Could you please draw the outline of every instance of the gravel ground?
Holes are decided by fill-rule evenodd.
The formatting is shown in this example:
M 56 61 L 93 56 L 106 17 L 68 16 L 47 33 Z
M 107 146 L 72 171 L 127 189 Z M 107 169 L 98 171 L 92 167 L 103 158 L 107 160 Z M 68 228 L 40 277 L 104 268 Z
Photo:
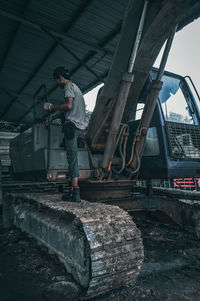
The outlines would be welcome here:
M 183 301 L 187 300 L 192 301 L 196 301 L 200 300 L 200 242 L 194 234 L 183 231 L 177 228 L 159 223 L 155 221 L 139 218 L 134 219 L 142 233 L 145 249 L 145 261 L 134 289 L 130 288 L 126 295 L 122 294 L 117 300 L 142 300 Z M 48 301 L 60 301 L 59 297 L 45 289 L 53 284 L 64 281 L 72 281 L 71 276 L 66 274 L 64 269 L 54 256 L 47 254 L 47 250 L 39 245 L 25 234 L 14 228 L 7 230 L 3 229 L 1 219 L 0 220 L 0 301 L 44 301 L 48 297 Z M 96 300 L 109 300 L 109 296 L 105 296 Z M 70 300 L 75 300 L 72 296 Z

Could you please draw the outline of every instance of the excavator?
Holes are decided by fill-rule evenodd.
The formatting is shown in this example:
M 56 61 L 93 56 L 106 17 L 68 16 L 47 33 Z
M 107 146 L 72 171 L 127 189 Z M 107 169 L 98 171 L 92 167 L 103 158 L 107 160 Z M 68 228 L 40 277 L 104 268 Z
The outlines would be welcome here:
M 18 181 L 14 189 L 4 197 L 3 214 L 5 227 L 15 226 L 28 233 L 54 253 L 60 260 L 82 290 L 78 300 L 85 300 L 133 287 L 141 268 L 144 258 L 143 244 L 140 231 L 136 226 L 130 213 L 138 210 L 163 211 L 179 225 L 189 230 L 198 229 L 200 213 L 198 201 L 191 205 L 179 199 L 199 198 L 198 191 L 196 196 L 186 191 L 172 199 L 173 192 L 164 188 L 156 189 L 152 186 L 152 179 L 169 179 L 189 177 L 196 178 L 200 177 L 200 97 L 190 77 L 185 77 L 164 71 L 167 59 L 175 33 L 200 15 L 199 0 L 175 0 L 143 1 L 129 0 L 123 22 L 120 39 L 105 83 L 98 95 L 95 108 L 91 116 L 86 134 L 79 139 L 79 160 L 81 195 L 81 204 L 62 201 L 60 192 L 67 188 L 67 164 L 64 147 L 62 145 L 63 134 L 59 123 L 49 124 L 45 129 L 44 122 L 45 114 L 41 109 L 46 99 L 35 98 L 35 121 L 32 127 L 12 140 L 10 150 L 12 165 L 12 174 Z M 165 47 L 159 69 L 152 68 L 155 60 L 165 42 Z M 142 193 L 136 183 L 145 178 L 149 184 Z M 51 186 L 41 186 L 42 179 L 47 181 Z M 29 188 L 24 192 L 23 187 Z M 57 187 L 58 191 L 51 189 Z M 29 180 L 29 186 L 25 180 Z

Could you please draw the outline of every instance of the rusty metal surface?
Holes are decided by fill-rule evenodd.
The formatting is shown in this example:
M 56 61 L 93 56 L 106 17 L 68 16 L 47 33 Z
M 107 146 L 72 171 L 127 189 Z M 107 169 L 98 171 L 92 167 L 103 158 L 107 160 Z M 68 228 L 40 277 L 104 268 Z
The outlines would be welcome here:
M 166 196 L 169 198 L 177 198 L 182 199 L 191 200 L 194 202 L 195 200 L 199 202 L 200 205 L 200 192 L 198 191 L 190 191 L 184 190 L 186 191 L 179 189 L 167 188 L 157 187 L 153 187 L 153 192 L 155 195 Z
M 133 182 L 129 181 L 114 183 L 116 182 L 100 182 L 96 183 L 91 181 L 90 182 L 84 183 L 82 188 L 84 199 L 91 202 L 92 201 L 101 202 L 117 206 L 129 212 L 140 211 L 148 211 L 161 212 L 163 220 L 166 215 L 166 220 L 174 222 L 184 229 L 195 232 L 200 236 L 200 193 L 195 191 L 191 192 L 171 189 L 167 188 L 153 188 L 149 196 L 147 189 L 136 189 L 134 193 L 130 192 L 133 186 Z
M 49 248 L 53 250 L 62 260 L 67 267 L 71 264 L 66 255 L 71 250 L 66 250 L 69 242 L 65 241 L 63 235 L 61 235 L 65 228 L 69 230 L 66 233 L 66 239 L 70 234 L 71 243 L 78 238 L 76 236 L 84 234 L 85 240 L 82 239 L 83 244 L 81 250 L 74 250 L 75 257 L 70 253 L 73 267 L 71 271 L 76 280 L 82 285 L 88 282 L 87 292 L 83 300 L 120 288 L 133 286 L 143 261 L 143 247 L 140 232 L 136 227 L 131 218 L 127 213 L 118 207 L 97 203 L 91 203 L 83 201 L 79 204 L 61 201 L 61 195 L 33 194 L 12 194 L 11 206 L 9 206 L 11 195 L 8 197 L 4 207 L 4 224 L 7 218 L 7 226 L 11 225 L 14 221 L 17 226 L 27 232 L 32 234 L 45 244 Z M 59 233 L 62 240 L 59 245 L 62 246 L 63 250 L 56 245 L 52 245 L 53 241 L 58 239 Z M 49 215 L 47 232 L 42 228 L 43 216 L 46 221 Z M 50 233 L 52 235 L 45 238 L 45 233 Z M 12 213 L 13 209 L 15 217 L 13 221 Z M 73 231 L 69 234 L 70 226 Z M 81 243 L 77 241 L 77 248 Z M 76 257 L 78 251 L 80 258 Z M 30 216 L 30 211 L 35 213 Z M 50 216 L 54 216 L 52 221 Z M 87 277 L 83 276 L 86 272 Z M 88 264 L 88 255 L 90 263 Z M 41 227 L 41 231 L 37 228 Z M 87 250 L 85 254 L 83 250 Z M 54 233 L 56 237 L 52 236 Z M 86 260 L 86 266 L 84 265 Z
M 137 150 L 139 158 L 140 161 L 144 150 L 144 147 L 146 139 L 147 132 L 149 128 L 150 124 L 155 108 L 159 92 L 160 92 L 163 83 L 160 81 L 154 80 L 151 84 L 149 88 L 149 92 L 146 101 L 144 109 L 144 111 L 141 118 L 140 123 L 137 129 L 137 134 L 134 139 L 132 146 L 133 149 L 134 146 L 137 147 Z M 133 158 L 130 163 L 131 167 L 135 170 L 136 170 L 138 162 L 137 163 L 138 160 L 136 156 L 136 154 L 134 154 Z
M 125 198 L 131 195 L 131 190 L 133 186 L 133 181 L 126 180 L 116 181 L 95 181 L 90 180 L 82 182 L 79 183 L 81 190 L 81 198 L 92 202 L 104 200 L 106 199 Z
M 161 212 L 168 217 L 168 221 L 173 221 L 182 228 L 190 231 L 195 232 L 200 238 L 200 202 L 195 202 L 191 201 L 185 202 L 181 200 L 177 199 L 163 197 L 154 195 L 150 196 L 144 195 L 138 195 L 140 194 L 121 200 L 120 199 L 116 200 L 110 200 L 104 201 L 108 204 L 111 204 L 119 207 L 129 212 L 140 211 L 149 211 L 157 213 Z M 161 221 L 164 221 L 163 215 Z
M 38 181 L 26 181 L 12 180 L 11 178 L 7 178 L 2 180 L 2 187 L 3 193 L 26 193 L 24 192 L 30 193 L 35 192 L 48 193 L 53 192 L 51 193 L 62 192 L 68 192 L 70 187 L 69 185 L 69 181 L 58 182 Z

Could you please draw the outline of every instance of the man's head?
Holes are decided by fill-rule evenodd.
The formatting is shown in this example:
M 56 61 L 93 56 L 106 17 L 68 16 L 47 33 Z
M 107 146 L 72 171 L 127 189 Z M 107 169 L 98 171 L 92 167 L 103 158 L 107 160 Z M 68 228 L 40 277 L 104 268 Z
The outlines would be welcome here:
M 53 73 L 53 77 L 57 82 L 57 84 L 61 87 L 63 87 L 70 79 L 70 75 L 69 70 L 64 68 L 65 67 L 60 66 L 56 68 L 55 69 Z

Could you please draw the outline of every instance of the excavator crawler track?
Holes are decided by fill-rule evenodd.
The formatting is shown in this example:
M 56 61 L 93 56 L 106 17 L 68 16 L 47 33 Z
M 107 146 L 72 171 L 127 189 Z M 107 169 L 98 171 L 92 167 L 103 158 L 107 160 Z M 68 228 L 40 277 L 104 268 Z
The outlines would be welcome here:
M 91 203 L 84 201 L 80 203 L 62 202 L 60 194 L 13 194 L 7 196 L 5 200 L 4 213 L 4 222 L 10 225 L 14 223 L 17 227 L 30 234 L 45 245 L 56 254 L 80 286 L 84 288 L 84 295 L 80 300 L 86 300 L 99 295 L 110 293 L 115 290 L 123 289 L 134 285 L 143 261 L 143 246 L 140 232 L 132 220 L 128 213 L 118 207 L 99 203 Z

